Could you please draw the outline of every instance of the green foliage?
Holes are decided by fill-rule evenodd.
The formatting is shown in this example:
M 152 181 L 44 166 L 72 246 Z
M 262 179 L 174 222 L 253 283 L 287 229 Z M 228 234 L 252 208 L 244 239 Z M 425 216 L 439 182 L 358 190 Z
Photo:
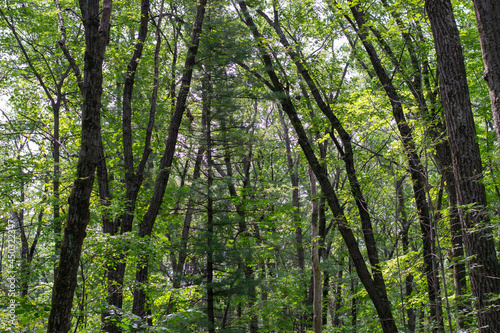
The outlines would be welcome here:
M 122 309 L 112 308 L 106 319 L 128 332 L 198 332 L 207 330 L 207 253 L 213 250 L 216 330 L 222 332 L 246 332 L 255 320 L 261 332 L 283 332 L 312 331 L 310 227 L 313 200 L 310 187 L 307 163 L 292 127 L 286 121 L 291 139 L 291 156 L 297 163 L 299 208 L 294 207 L 283 127 L 278 117 L 282 95 L 272 91 L 253 38 L 236 7 L 226 1 L 209 3 L 190 94 L 177 143 L 169 184 L 151 237 L 142 238 L 136 234 L 150 204 L 179 86 L 195 8 L 194 2 L 167 3 L 160 14 L 160 1 L 152 1 L 149 28 L 132 95 L 132 152 L 136 171 L 143 156 L 154 82 L 155 30 L 161 16 L 162 48 L 159 55 L 159 90 L 149 156 L 133 213 L 133 231 L 125 234 L 103 233 L 103 216 L 119 224 L 127 208 L 122 124 L 123 90 L 129 61 L 135 48 L 140 17 L 139 1 L 113 1 L 111 40 L 105 56 L 102 119 L 102 138 L 111 196 L 109 206 L 102 205 L 97 181 L 90 201 L 91 217 L 83 250 L 72 312 L 73 327 L 80 332 L 98 332 L 107 302 L 107 269 L 126 262 Z M 390 111 L 391 103 L 371 68 L 369 59 L 344 15 L 350 15 L 347 1 L 331 4 L 309 1 L 249 2 L 250 12 L 263 36 L 261 44 L 273 54 L 274 68 L 293 102 L 318 159 L 321 145 L 326 150 L 321 162 L 326 168 L 362 254 L 367 254 L 356 203 L 351 192 L 342 156 L 331 138 L 331 123 L 319 110 L 301 78 L 274 31 L 256 11 L 260 9 L 278 21 L 338 119 L 352 139 L 357 177 L 371 217 L 385 280 L 395 319 L 402 331 L 409 307 L 424 312 L 419 326 L 429 330 L 427 286 L 424 274 L 420 233 L 404 147 Z M 0 231 L 5 232 L 15 213 L 21 213 L 29 247 L 40 229 L 28 274 L 17 271 L 18 284 L 28 281 L 28 295 L 17 297 L 16 324 L 9 331 L 43 332 L 49 311 L 56 262 L 54 226 L 65 219 L 79 151 L 82 96 L 74 72 L 58 44 L 61 38 L 58 13 L 66 24 L 66 44 L 77 65 L 83 70 L 84 42 L 79 14 L 74 2 L 64 0 L 60 14 L 52 1 L 9 1 L 2 5 L 0 25 Z M 432 96 L 438 92 L 434 47 L 421 2 L 403 0 L 382 2 L 357 1 L 367 11 L 371 40 L 401 97 L 401 102 L 415 137 L 416 151 L 425 166 L 427 199 L 433 209 L 441 252 L 435 251 L 444 266 L 439 278 L 446 283 L 451 318 L 459 316 L 454 305 L 473 300 L 468 291 L 460 300 L 453 291 L 453 264 L 447 253 L 451 246 L 448 202 L 435 156 L 436 143 L 428 130 L 442 120 L 439 101 Z M 321 271 L 329 276 L 326 332 L 381 332 L 375 309 L 348 259 L 348 253 L 327 208 Z M 455 13 L 460 30 L 485 177 L 493 228 L 498 228 L 499 176 L 499 154 L 492 122 L 472 4 L 455 3 Z M 147 307 L 151 312 L 152 327 L 132 312 L 137 265 L 144 256 L 148 258 Z M 207 92 L 206 82 L 210 82 L 209 96 L 213 185 L 207 189 L 208 164 L 206 151 L 200 160 L 200 176 L 193 175 L 199 147 L 207 145 L 202 113 Z M 54 191 L 54 105 L 60 101 L 60 192 Z M 424 116 L 411 90 L 416 74 L 426 71 L 429 85 L 422 93 L 434 114 Z M 306 269 L 298 268 L 296 228 L 301 226 Z M 214 201 L 214 231 L 207 234 L 207 199 L 209 191 Z M 405 253 L 400 236 L 403 228 L 402 211 L 409 224 L 409 249 Z M 404 208 L 397 203 L 396 182 L 406 176 L 402 188 Z M 405 278 L 413 276 L 413 293 L 405 295 Z M 184 251 L 186 256 L 183 268 L 175 267 Z M 53 219 L 57 204 L 60 208 L 60 220 Z M 188 231 L 186 216 L 192 213 Z M 0 321 L 7 317 L 2 307 Z M 21 249 L 19 230 L 16 246 Z M 339 318 L 339 325 L 333 325 L 334 316 Z M 7 250 L 2 242 L 3 261 Z M 2 305 L 8 301 L 2 292 Z M 391 48 L 393 57 L 382 43 Z

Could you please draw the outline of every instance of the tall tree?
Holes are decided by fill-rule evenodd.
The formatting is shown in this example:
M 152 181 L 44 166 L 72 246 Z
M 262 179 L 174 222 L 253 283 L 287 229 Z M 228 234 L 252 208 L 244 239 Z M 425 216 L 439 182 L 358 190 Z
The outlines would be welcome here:
M 321 298 L 322 294 L 321 273 L 319 251 L 320 240 L 319 229 L 319 207 L 317 193 L 316 180 L 312 171 L 310 167 L 308 170 L 310 180 L 312 208 L 311 219 L 311 253 L 313 276 L 313 325 L 315 333 L 322 333 L 322 313 Z
M 479 34 L 482 51 L 483 60 L 485 67 L 484 78 L 488 84 L 493 117 L 494 122 L 496 129 L 498 145 L 500 149 L 500 4 L 494 0 L 473 0 Z
M 274 70 L 272 58 L 263 43 L 263 38 L 258 30 L 245 2 L 238 2 L 245 23 L 249 28 L 254 38 L 257 42 L 259 52 L 264 64 L 265 70 L 271 82 L 265 81 L 267 86 L 279 97 L 280 104 L 287 115 L 297 135 L 299 144 L 323 191 L 329 206 L 337 221 L 337 225 L 340 231 L 354 263 L 358 274 L 366 289 L 377 311 L 382 328 L 384 332 L 397 332 L 397 328 L 392 313 L 385 285 L 379 271 L 375 265 L 373 274 L 379 277 L 373 277 L 365 263 L 359 248 L 358 243 L 352 231 L 349 226 L 337 196 L 329 181 L 326 169 L 320 164 L 309 142 L 307 135 L 293 103 L 291 99 Z M 370 253 L 369 257 L 372 264 L 375 257 L 371 256 L 375 253 Z M 365 230 L 369 233 L 373 230 Z
M 186 108 L 186 103 L 190 89 L 196 57 L 198 51 L 205 12 L 206 0 L 201 0 L 197 7 L 193 23 L 191 39 L 189 43 L 184 66 L 184 71 L 181 80 L 181 87 L 177 96 L 174 112 L 170 121 L 169 129 L 164 151 L 159 167 L 159 172 L 156 178 L 154 192 L 148 209 L 139 227 L 139 236 L 142 238 L 151 236 L 154 224 L 160 210 L 166 188 L 169 178 L 182 117 Z M 146 292 L 140 285 L 147 281 L 148 273 L 148 258 L 143 256 L 140 261 L 137 267 L 136 277 L 139 287 L 134 290 L 133 313 L 143 318 L 146 316 Z
M 442 311 L 439 284 L 438 272 L 436 268 L 436 261 L 434 253 L 434 239 L 431 226 L 432 222 L 429 204 L 427 201 L 425 188 L 426 184 L 426 175 L 421 160 L 416 151 L 416 144 L 413 135 L 413 130 L 409 125 L 403 109 L 403 100 L 395 87 L 391 78 L 382 64 L 382 62 L 374 46 L 369 39 L 368 24 L 365 17 L 366 13 L 362 9 L 359 4 L 349 0 L 350 9 L 354 18 L 355 22 L 345 15 L 346 18 L 357 32 L 369 57 L 375 72 L 383 87 L 392 107 L 392 113 L 397 125 L 405 151 L 408 160 L 409 170 L 413 183 L 413 189 L 415 200 L 418 210 L 420 226 L 422 235 L 424 268 L 427 280 L 431 319 L 435 323 L 434 330 L 440 332 L 444 330 L 443 326 Z
M 150 143 L 155 116 L 158 90 L 158 56 L 161 45 L 161 39 L 157 37 L 155 53 L 154 76 L 154 82 L 149 121 L 146 131 L 146 135 L 142 157 L 136 171 L 134 167 L 134 161 L 132 131 L 132 100 L 136 74 L 143 50 L 148 31 L 150 4 L 150 0 L 142 0 L 140 6 L 140 25 L 138 31 L 138 39 L 134 47 L 132 55 L 127 67 L 125 81 L 123 85 L 122 106 L 122 128 L 123 158 L 125 169 L 125 211 L 123 215 L 113 219 L 104 213 L 103 226 L 103 231 L 113 237 L 119 230 L 122 235 L 132 231 L 134 214 L 137 198 L 143 181 L 146 166 L 151 150 Z M 108 292 L 108 306 L 122 308 L 123 300 L 123 286 L 126 266 L 124 253 L 120 253 L 117 264 L 115 258 L 111 257 L 107 266 Z M 109 205 L 110 198 L 105 156 L 103 146 L 101 141 L 101 152 L 97 169 L 101 200 L 104 205 Z M 107 332 L 119 332 L 122 330 L 112 321 L 108 321 L 109 311 L 107 310 L 102 313 L 103 329 Z M 158 32 L 161 24 L 161 16 L 157 28 Z M 160 10 L 164 9 L 162 4 Z
M 486 206 L 487 202 L 485 187 L 481 181 L 483 177 L 481 157 L 479 147 L 476 141 L 476 131 L 473 117 L 459 32 L 455 20 L 450 0 L 426 0 L 425 5 L 431 25 L 436 51 L 440 81 L 440 92 L 445 115 L 453 161 L 453 166 L 460 216 L 463 230 L 465 250 L 467 257 L 472 290 L 476 304 L 478 324 L 481 332 L 500 332 L 500 316 L 499 303 L 496 296 L 500 293 L 500 267 L 496 253 L 494 239 Z
M 61 250 L 60 259 L 53 287 L 51 310 L 48 323 L 48 332 L 68 332 L 71 324 L 71 311 L 77 280 L 77 275 L 83 242 L 86 235 L 86 228 L 90 219 L 89 201 L 93 186 L 96 165 L 99 149 L 101 131 L 100 118 L 103 75 L 102 70 L 104 56 L 109 39 L 112 5 L 112 0 L 104 0 L 101 8 L 99 0 L 90 0 L 86 2 L 80 1 L 81 15 L 85 29 L 85 37 L 86 47 L 84 61 L 83 103 L 82 108 L 82 131 L 80 149 L 76 177 L 69 199 L 69 208 Z
M 207 282 L 206 292 L 208 324 L 208 333 L 216 333 L 216 328 L 214 308 L 215 303 L 214 282 L 214 209 L 213 184 L 213 169 L 212 148 L 211 103 L 213 91 L 212 90 L 211 73 L 205 73 L 205 77 L 202 81 L 202 98 L 203 102 L 202 109 L 202 121 L 204 129 L 205 139 L 207 167 L 207 210 L 206 233 L 207 242 L 206 247 L 207 262 L 206 267 L 206 284 Z

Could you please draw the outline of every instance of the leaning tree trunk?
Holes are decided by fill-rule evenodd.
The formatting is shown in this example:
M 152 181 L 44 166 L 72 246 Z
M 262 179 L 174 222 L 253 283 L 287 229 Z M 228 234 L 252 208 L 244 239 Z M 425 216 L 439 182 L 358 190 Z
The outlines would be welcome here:
M 426 183 L 425 172 L 419 156 L 416 151 L 415 143 L 412 130 L 407 121 L 403 110 L 402 99 L 399 95 L 392 81 L 382 64 L 381 60 L 369 38 L 365 15 L 358 3 L 349 0 L 351 11 L 355 19 L 356 24 L 349 19 L 353 27 L 362 41 L 364 47 L 369 57 L 375 72 L 382 85 L 391 104 L 393 116 L 397 123 L 397 125 L 407 156 L 415 200 L 418 212 L 422 238 L 424 266 L 428 288 L 428 292 L 430 304 L 430 312 L 431 320 L 435 323 L 433 331 L 440 332 L 444 331 L 444 324 L 442 318 L 442 311 L 439 287 L 439 280 L 436 268 L 434 249 L 434 244 L 431 226 L 431 222 L 430 209 L 426 199 L 426 193 L 425 189 Z
M 489 299 L 500 293 L 500 266 L 496 255 L 494 239 L 490 223 L 490 218 L 486 210 L 486 192 L 482 180 L 482 165 L 479 147 L 476 141 L 476 134 L 469 93 L 463 55 L 458 30 L 453 13 L 451 2 L 447 0 L 427 0 L 425 4 L 432 30 L 441 82 L 441 95 L 446 121 L 453 161 L 453 167 L 457 193 L 457 198 L 463 231 L 465 251 L 468 258 L 468 265 L 472 291 L 475 298 L 478 322 L 481 332 L 500 332 L 500 301 Z
M 458 210 L 456 202 L 456 193 L 453 173 L 451 153 L 445 127 L 435 104 L 437 92 L 433 91 L 430 85 L 428 63 L 426 58 L 421 62 L 415 42 L 419 41 L 422 45 L 426 42 L 421 30 L 418 26 L 415 38 L 412 38 L 399 12 L 393 10 L 386 0 L 381 0 L 384 6 L 394 19 L 399 27 L 411 61 L 411 73 L 405 72 L 396 54 L 378 31 L 372 25 L 370 28 L 385 51 L 390 57 L 392 64 L 401 74 L 413 96 L 418 107 L 428 135 L 435 145 L 435 157 L 439 170 L 446 182 L 446 190 L 448 195 L 453 264 L 455 295 L 457 302 L 457 329 L 467 329 L 465 317 L 469 310 L 467 304 L 463 297 L 467 291 L 466 273 L 465 264 L 462 259 L 463 253 L 462 231 L 458 215 Z M 427 98 L 424 94 L 424 84 L 427 92 Z M 426 102 L 430 102 L 429 108 Z
M 48 332 L 68 332 L 71 325 L 71 312 L 74 293 L 76 288 L 78 267 L 87 226 L 90 219 L 90 196 L 92 191 L 100 140 L 100 114 L 103 76 L 102 67 L 105 52 L 109 37 L 112 0 L 104 0 L 102 10 L 100 6 L 100 1 L 94 0 L 88 0 L 85 5 L 81 1 L 81 9 L 85 32 L 86 49 L 84 57 L 84 85 L 83 93 L 81 142 L 75 182 L 69 198 L 69 204 L 68 215 L 61 248 L 60 259 L 53 287 L 51 310 L 48 322 Z
M 367 202 L 364 197 L 357 178 L 354 160 L 354 155 L 351 141 L 351 137 L 343 127 L 340 121 L 333 112 L 330 107 L 325 101 L 318 86 L 314 81 L 298 53 L 294 51 L 280 25 L 277 10 L 274 11 L 274 20 L 272 20 L 261 10 L 256 11 L 272 26 L 279 37 L 281 43 L 286 49 L 288 54 L 295 64 L 298 72 L 302 77 L 309 88 L 314 99 L 323 114 L 327 117 L 331 124 L 333 130 L 337 132 L 344 147 L 341 147 L 335 136 L 333 131 L 329 133 L 339 152 L 344 162 L 352 194 L 355 200 L 357 206 L 362 226 L 362 230 L 372 271 L 374 282 L 381 287 L 386 287 L 380 267 L 380 261 L 378 255 L 376 243 Z M 304 88 L 302 92 L 306 92 Z

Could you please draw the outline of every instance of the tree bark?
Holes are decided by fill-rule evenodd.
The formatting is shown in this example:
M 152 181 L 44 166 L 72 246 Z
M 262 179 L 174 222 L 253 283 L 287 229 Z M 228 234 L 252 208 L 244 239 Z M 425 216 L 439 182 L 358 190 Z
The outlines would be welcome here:
M 500 267 L 496 253 L 493 235 L 490 223 L 490 218 L 486 210 L 486 192 L 482 180 L 482 165 L 479 147 L 476 141 L 476 134 L 469 93 L 463 55 L 458 30 L 453 13 L 451 2 L 447 0 L 426 0 L 425 5 L 430 22 L 434 40 L 441 83 L 440 90 L 450 141 L 459 210 L 463 231 L 465 250 L 468 260 L 468 265 L 472 291 L 475 298 L 478 324 L 481 332 L 500 332 L 500 301 L 490 300 L 491 295 L 498 295 L 500 291 Z
M 48 332 L 68 332 L 71 325 L 71 314 L 74 292 L 76 287 L 78 267 L 87 226 L 90 219 L 89 201 L 92 190 L 99 147 L 101 98 L 103 77 L 102 68 L 105 52 L 109 39 L 110 21 L 112 0 L 104 0 L 102 10 L 97 0 L 90 0 L 85 3 L 81 0 L 80 5 L 85 28 L 85 35 L 86 49 L 84 57 L 84 87 L 83 94 L 81 143 L 77 168 L 76 178 L 69 199 L 68 217 L 64 231 L 59 264 L 53 287 L 51 309 L 48 322 Z
M 474 0 L 474 5 L 481 46 L 483 60 L 485 67 L 485 71 L 483 76 L 488 85 L 494 123 L 496 130 L 498 146 L 500 150 L 500 3 L 495 0 Z

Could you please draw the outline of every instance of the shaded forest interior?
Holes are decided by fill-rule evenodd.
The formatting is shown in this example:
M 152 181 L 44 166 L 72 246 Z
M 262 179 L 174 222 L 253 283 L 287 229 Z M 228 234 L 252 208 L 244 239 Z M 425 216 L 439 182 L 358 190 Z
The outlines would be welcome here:
M 0 332 L 8 332 L 360 332 L 500 332 L 500 219 L 500 3 L 496 0 L 452 1 L 372 0 L 278 1 L 88 0 L 6 1 L 0 5 L 0 180 L 1 279 Z

